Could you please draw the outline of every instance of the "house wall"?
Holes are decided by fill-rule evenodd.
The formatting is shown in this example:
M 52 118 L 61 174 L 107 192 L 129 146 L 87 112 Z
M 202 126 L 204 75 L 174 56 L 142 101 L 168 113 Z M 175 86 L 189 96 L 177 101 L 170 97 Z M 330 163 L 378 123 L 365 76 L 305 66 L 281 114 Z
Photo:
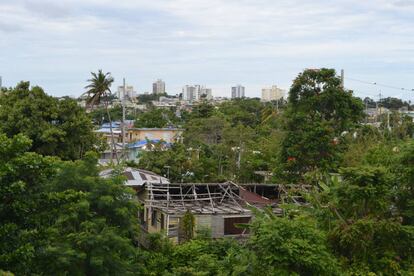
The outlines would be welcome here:
M 239 214 L 241 215 L 196 215 L 196 231 L 205 228 L 207 228 L 211 230 L 211 234 L 212 238 L 219 238 L 225 236 L 226 236 L 225 229 L 225 220 L 231 218 L 236 218 L 236 222 L 238 217 L 239 218 L 245 218 L 241 219 L 240 223 L 245 223 L 245 219 L 248 221 L 251 217 L 251 215 L 245 215 Z
M 146 208 L 147 215 L 145 216 L 147 220 L 147 230 L 149 233 L 166 232 L 167 226 L 167 218 L 168 216 L 159 210 L 153 209 L 152 208 L 152 212 L 153 213 L 149 212 L 149 208 Z
M 166 142 L 171 143 L 175 142 L 176 137 L 181 136 L 182 132 L 182 130 L 172 129 L 129 129 L 128 132 L 128 138 L 129 142 L 133 142 L 138 141 L 149 139 L 151 140 L 156 139 L 163 140 Z
M 211 234 L 213 238 L 217 238 L 225 236 L 224 235 L 224 221 L 223 216 L 219 215 L 216 215 L 212 217 L 211 230 Z
M 102 134 L 101 132 L 102 137 L 104 137 L 107 143 L 110 145 L 112 144 L 112 137 L 110 133 L 104 133 Z M 118 133 L 114 133 L 113 135 L 114 137 L 114 141 L 115 143 L 119 143 L 122 142 L 122 134 Z
M 167 221 L 168 225 L 167 235 L 172 242 L 174 243 L 178 243 L 178 239 L 179 223 L 180 220 L 179 217 L 171 216 L 169 214 L 169 217 L 167 217 Z

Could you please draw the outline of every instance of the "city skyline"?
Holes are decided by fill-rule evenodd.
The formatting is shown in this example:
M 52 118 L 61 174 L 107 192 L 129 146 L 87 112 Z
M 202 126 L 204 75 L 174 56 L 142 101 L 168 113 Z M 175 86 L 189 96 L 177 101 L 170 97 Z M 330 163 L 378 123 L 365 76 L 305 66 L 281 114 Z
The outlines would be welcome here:
M 83 92 L 90 72 L 102 69 L 106 72 L 111 72 L 115 79 L 114 88 L 122 84 L 123 77 L 139 91 L 152 91 L 152 82 L 161 77 L 167 84 L 167 92 L 177 94 L 185 83 L 204 83 L 213 89 L 215 96 L 231 96 L 230 86 L 241 82 L 246 88 L 246 97 L 260 97 L 261 87 L 275 84 L 288 91 L 292 81 L 303 69 L 325 67 L 345 70 L 345 87 L 354 90 L 356 96 L 376 98 L 378 94 L 413 100 L 413 92 L 366 84 L 353 79 L 413 89 L 412 76 L 414 72 L 413 44 L 414 40 L 414 1 L 405 0 L 333 1 L 329 3 L 322 1 L 230 1 L 211 0 L 213 2 L 176 0 L 168 1 L 123 1 L 65 0 L 61 1 L 37 0 L 7 0 L 0 3 L 0 35 L 4 38 L 0 42 L 0 74 L 3 78 L 3 86 L 14 86 L 19 80 L 29 80 L 32 84 L 42 86 L 48 93 L 56 96 L 69 95 L 79 96 Z M 228 17 L 232 14 L 238 14 L 231 21 Z

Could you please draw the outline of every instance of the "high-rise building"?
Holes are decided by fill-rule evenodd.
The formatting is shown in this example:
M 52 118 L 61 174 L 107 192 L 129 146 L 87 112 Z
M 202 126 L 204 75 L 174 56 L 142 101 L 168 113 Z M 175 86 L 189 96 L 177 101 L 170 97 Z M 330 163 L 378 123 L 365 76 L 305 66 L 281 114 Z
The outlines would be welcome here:
M 212 89 L 210 88 L 203 87 L 200 89 L 199 98 L 202 99 L 211 100 L 213 98 L 212 95 Z
M 165 82 L 160 79 L 159 79 L 153 83 L 153 93 L 156 94 L 164 94 L 166 93 L 165 88 Z
M 212 89 L 199 85 L 185 85 L 182 90 L 182 96 L 183 100 L 190 101 L 199 101 L 199 100 L 204 98 L 208 100 L 212 99 Z
M 269 88 L 263 88 L 262 91 L 262 96 L 261 100 L 264 101 L 270 101 L 282 99 L 284 96 L 285 92 L 284 90 L 279 88 L 275 85 L 274 85 Z
M 136 92 L 134 91 L 134 87 L 130 85 L 126 85 L 125 90 L 125 97 L 131 99 L 136 97 Z M 122 98 L 124 91 L 124 87 L 122 86 L 118 86 L 117 93 L 117 95 L 118 99 L 122 99 Z
M 231 94 L 231 98 L 241 98 L 245 97 L 245 87 L 241 85 L 237 85 L 237 86 L 232 87 L 231 92 L 232 92 Z
M 193 101 L 195 98 L 195 87 L 190 85 L 185 85 L 182 90 L 182 99 L 186 101 Z

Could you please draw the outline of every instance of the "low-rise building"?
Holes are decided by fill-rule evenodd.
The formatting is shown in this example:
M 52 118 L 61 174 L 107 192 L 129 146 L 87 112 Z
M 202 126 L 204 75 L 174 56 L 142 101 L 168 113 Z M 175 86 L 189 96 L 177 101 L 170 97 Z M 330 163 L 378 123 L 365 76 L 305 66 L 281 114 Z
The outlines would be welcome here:
M 111 127 L 109 123 L 106 123 L 102 124 L 101 128 L 95 130 L 95 133 L 102 135 L 104 137 L 108 144 L 111 144 L 112 142 L 112 136 L 113 134 L 114 142 L 117 143 L 122 143 L 122 138 L 121 123 L 119 122 L 112 122 L 112 135 L 111 132 Z
M 130 143 L 126 145 L 127 160 L 129 161 L 133 161 L 138 162 L 143 152 L 155 150 L 153 149 L 157 146 L 160 146 L 162 150 L 167 150 L 171 147 L 171 143 L 164 142 L 163 140 L 153 139 L 155 140 L 143 140 Z
M 133 142 L 145 140 L 162 140 L 168 143 L 173 143 L 178 141 L 182 138 L 183 129 L 171 127 L 172 128 L 129 128 L 126 134 L 128 142 Z
M 364 111 L 367 117 L 367 123 L 375 123 L 379 122 L 381 115 L 390 113 L 392 112 L 388 109 L 383 107 L 380 107 L 376 108 L 366 108 Z

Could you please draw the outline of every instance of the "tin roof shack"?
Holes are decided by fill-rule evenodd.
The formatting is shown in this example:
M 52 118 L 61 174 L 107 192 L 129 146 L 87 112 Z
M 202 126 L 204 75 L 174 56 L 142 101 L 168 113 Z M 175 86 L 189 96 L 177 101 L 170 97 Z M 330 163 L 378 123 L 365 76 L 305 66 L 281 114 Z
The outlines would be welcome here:
M 182 235 L 181 219 L 187 211 L 191 212 L 195 219 L 195 232 L 204 229 L 210 229 L 212 238 L 217 238 L 225 236 L 242 237 L 248 233 L 246 229 L 238 227 L 238 224 L 249 223 L 253 215 L 248 206 L 255 206 L 262 207 L 266 205 L 272 206 L 275 212 L 279 212 L 276 200 L 271 200 L 249 191 L 232 182 L 224 183 L 146 183 L 138 193 L 138 198 L 144 208 L 144 212 L 141 217 L 143 227 L 148 233 L 163 232 L 175 242 L 180 242 Z

